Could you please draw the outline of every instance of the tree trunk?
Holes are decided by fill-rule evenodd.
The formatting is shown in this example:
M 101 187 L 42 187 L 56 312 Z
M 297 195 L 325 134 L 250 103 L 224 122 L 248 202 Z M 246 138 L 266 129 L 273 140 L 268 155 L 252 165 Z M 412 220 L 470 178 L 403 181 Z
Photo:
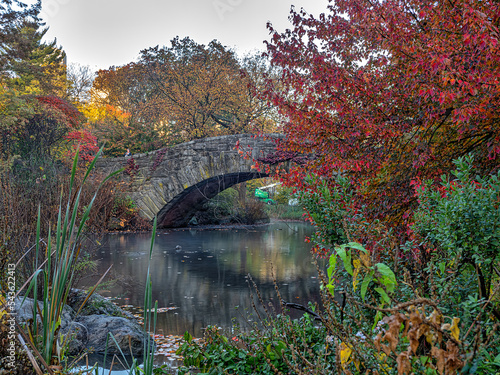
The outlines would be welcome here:
M 246 203 L 246 197 L 247 183 L 245 182 L 243 182 L 237 185 L 237 189 L 239 194 L 239 198 L 238 199 L 241 206 L 241 207 L 245 207 Z

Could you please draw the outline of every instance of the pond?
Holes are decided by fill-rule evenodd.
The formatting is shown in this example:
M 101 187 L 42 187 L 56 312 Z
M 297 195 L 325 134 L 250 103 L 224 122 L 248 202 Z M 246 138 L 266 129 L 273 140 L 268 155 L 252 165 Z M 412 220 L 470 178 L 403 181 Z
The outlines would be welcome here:
M 304 222 L 275 222 L 268 225 L 245 227 L 221 228 L 208 230 L 192 229 L 173 231 L 159 230 L 156 235 L 150 272 L 152 280 L 153 301 L 157 300 L 162 312 L 158 314 L 157 333 L 168 335 L 183 335 L 186 330 L 196 337 L 202 337 L 204 326 L 213 325 L 229 329 L 235 322 L 243 328 L 251 320 L 252 304 L 249 275 L 256 284 L 265 303 L 273 302 L 276 308 L 279 304 L 274 283 L 279 287 L 283 300 L 306 305 L 310 301 L 319 301 L 319 285 L 316 268 L 310 253 L 311 245 L 305 242 L 305 238 L 313 233 L 313 227 Z M 99 273 L 103 272 L 113 263 L 113 277 L 119 280 L 118 284 L 101 293 L 106 296 L 118 297 L 116 302 L 121 305 L 143 306 L 145 284 L 151 236 L 147 233 L 135 234 L 110 234 L 105 236 L 96 256 L 99 261 Z
M 272 306 L 277 313 L 281 312 L 280 303 L 276 290 L 277 285 L 283 301 L 306 305 L 310 302 L 320 302 L 319 283 L 316 266 L 310 253 L 311 245 L 304 240 L 315 232 L 312 226 L 303 222 L 273 222 L 267 225 L 232 227 L 219 227 L 210 229 L 159 230 L 156 235 L 151 265 L 152 293 L 153 301 L 158 301 L 159 312 L 157 317 L 156 340 L 158 345 L 154 363 L 160 365 L 167 364 L 174 374 L 181 361 L 174 351 L 180 344 L 182 335 L 187 331 L 194 337 L 201 338 L 205 327 L 212 324 L 230 332 L 237 324 L 240 330 L 249 330 L 260 320 L 254 312 L 253 303 L 262 311 L 262 304 L 258 300 L 250 279 L 254 282 L 266 307 Z M 151 237 L 150 233 L 128 233 L 124 234 L 108 234 L 103 238 L 94 258 L 99 260 L 97 273 L 102 275 L 112 264 L 112 284 L 99 291 L 103 296 L 110 297 L 119 305 L 142 316 L 145 286 Z M 303 313 L 295 310 L 289 312 L 292 317 L 299 317 Z M 113 367 L 113 374 L 124 374 L 128 372 L 115 372 L 119 368 Z M 102 361 L 101 357 L 97 355 L 93 360 Z M 320 266 L 324 267 L 324 261 L 319 260 Z M 109 361 L 103 368 L 109 368 Z

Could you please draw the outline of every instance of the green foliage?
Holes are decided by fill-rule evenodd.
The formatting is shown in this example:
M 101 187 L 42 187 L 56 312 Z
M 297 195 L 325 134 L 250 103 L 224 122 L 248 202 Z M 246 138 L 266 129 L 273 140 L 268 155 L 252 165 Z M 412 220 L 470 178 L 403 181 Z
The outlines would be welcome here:
M 262 331 L 258 330 L 240 333 L 231 338 L 224 336 L 217 327 L 207 327 L 204 343 L 200 344 L 195 343 L 187 331 L 184 336 L 185 342 L 178 351 L 184 358 L 185 367 L 180 369 L 180 374 L 186 374 L 190 368 L 197 368 L 204 374 L 275 374 L 279 372 L 290 374 L 299 373 L 304 361 L 316 360 L 321 357 L 322 362 L 317 364 L 325 371 L 331 370 L 334 366 L 335 355 L 330 349 L 325 330 L 315 325 L 312 316 L 306 313 L 301 319 L 293 320 L 285 315 L 280 315 L 267 322 L 266 326 L 271 326 L 268 330 Z
M 18 1 L 15 7 L 11 7 L 10 0 L 5 8 L 4 3 L 0 8 L 0 18 L 9 18 L 9 22 L 2 23 L 0 29 L 0 41 L 1 45 L 0 60 L 0 77 L 8 86 L 13 88 L 21 94 L 34 94 L 63 95 L 66 88 L 65 67 L 64 63 L 65 53 L 56 46 L 56 41 L 44 42 L 42 41 L 49 28 L 43 28 L 43 23 L 39 16 L 41 9 L 41 2 L 37 1 L 29 7 Z
M 329 185 L 327 181 L 311 175 L 306 178 L 306 187 L 298 192 L 301 205 L 305 207 L 311 222 L 317 230 L 313 240 L 321 249 L 339 244 L 344 244 L 348 242 L 344 229 L 345 220 L 348 214 L 348 207 L 351 203 L 352 197 L 352 192 L 348 180 L 339 175 L 335 180 L 333 185 Z
M 324 284 L 326 293 L 330 294 L 325 323 L 329 333 L 345 343 L 340 346 L 342 369 L 357 372 L 375 365 L 370 358 L 376 358 L 379 366 L 397 370 L 399 374 L 419 373 L 432 374 L 454 373 L 463 368 L 466 373 L 489 374 L 496 366 L 500 346 L 498 305 L 500 294 L 498 267 L 499 261 L 499 175 L 473 178 L 471 170 L 472 160 L 470 156 L 455 160 L 457 170 L 453 171 L 454 181 L 443 176 L 441 186 L 434 189 L 430 183 L 418 189 L 419 207 L 415 215 L 415 240 L 425 244 L 419 249 L 428 253 L 429 263 L 421 265 L 420 273 L 415 273 L 416 267 L 412 267 L 413 274 L 403 268 L 393 273 L 393 264 L 377 263 L 374 250 L 353 242 L 333 247 Z M 322 223 L 331 215 L 323 205 L 331 204 L 328 193 L 320 185 L 315 202 L 317 206 L 309 205 L 314 211 L 309 215 Z M 322 228 L 317 239 L 321 245 L 330 243 L 331 234 Z M 360 233 L 360 227 L 348 223 L 344 228 L 349 238 L 353 229 Z M 341 307 L 334 299 L 334 291 L 345 297 Z M 351 329 L 347 332 L 337 325 L 339 321 L 343 325 L 347 324 Z M 407 247 L 418 252 L 414 243 L 408 243 Z M 365 338 L 366 342 L 358 340 L 356 336 Z M 364 229 L 365 238 L 371 237 Z M 399 262 L 400 267 L 406 263 Z
M 443 179 L 444 189 L 421 191 L 422 206 L 415 217 L 424 219 L 416 224 L 428 245 L 430 264 L 408 269 L 403 267 L 411 261 L 402 262 L 392 256 L 391 234 L 377 223 L 367 223 L 362 214 L 362 209 L 351 204 L 351 188 L 340 176 L 332 182 L 309 177 L 308 186 L 300 196 L 318 230 L 312 241 L 330 256 L 325 275 L 320 272 L 324 305 L 322 310 L 317 312 L 322 321 L 310 331 L 306 320 L 293 321 L 287 316 L 272 317 L 269 313 L 263 321 L 264 329 L 236 335 L 233 339 L 226 338 L 216 329 L 209 330 L 204 344 L 195 344 L 187 334 L 186 342 L 179 352 L 185 356 L 185 364 L 210 374 L 225 373 L 344 373 L 361 374 L 369 371 L 388 374 L 452 374 L 461 372 L 487 374 L 497 371 L 500 340 L 495 309 L 498 302 L 498 276 L 493 276 L 498 263 L 496 245 L 496 230 L 498 202 L 498 176 L 472 180 L 466 162 L 458 159 L 454 182 Z M 479 276 L 471 277 L 479 269 L 492 266 L 488 300 L 478 293 Z M 273 348 L 283 342 L 286 346 L 278 363 L 274 363 Z M 477 228 L 466 217 L 479 220 L 474 212 L 488 214 L 488 218 L 481 217 Z M 477 264 L 473 267 L 463 263 L 465 253 Z M 352 241 L 353 235 L 365 241 Z M 477 241 L 467 240 L 466 233 Z M 407 247 L 416 250 L 410 242 Z M 309 338 L 316 335 L 319 341 Z M 478 243 L 485 247 L 478 250 Z
M 267 214 L 270 218 L 281 220 L 290 220 L 305 221 L 305 212 L 301 205 L 291 206 L 287 204 L 283 205 L 284 204 L 278 204 L 276 205 L 265 205 L 264 209 Z
M 293 194 L 294 189 L 289 187 L 279 186 L 277 189 L 276 193 L 273 198 L 278 203 L 276 204 L 288 205 L 289 200 L 292 199 L 296 198 L 295 194 Z
M 380 263 L 372 264 L 368 251 L 360 244 L 355 242 L 349 243 L 335 247 L 333 254 L 329 257 L 329 267 L 327 268 L 328 282 L 326 286 L 333 295 L 337 278 L 335 277 L 337 268 L 337 258 L 341 259 L 345 270 L 350 277 L 351 275 L 353 282 L 353 291 L 355 291 L 361 275 L 362 282 L 360 291 L 362 300 L 364 302 L 369 285 L 380 295 L 380 302 L 382 306 L 386 303 L 391 303 L 390 296 L 395 290 L 397 284 L 395 274 L 387 265 Z M 354 250 L 358 250 L 357 256 L 354 255 Z M 371 286 L 373 281 L 376 287 Z
M 208 208 L 213 211 L 215 216 L 226 216 L 234 214 L 236 209 L 238 205 L 238 192 L 234 188 L 230 188 L 222 191 L 213 198 L 208 202 Z
M 432 189 L 429 181 L 426 186 L 418 189 L 420 204 L 415 216 L 415 228 L 435 251 L 432 258 L 442 279 L 446 271 L 459 272 L 476 278 L 480 298 L 489 299 L 495 270 L 500 260 L 500 173 L 484 178 L 477 176 L 473 179 L 472 172 L 473 156 L 466 156 L 455 161 L 457 169 L 451 173 L 456 177 L 452 180 L 446 176 L 442 176 L 441 188 Z M 460 289 L 463 283 L 457 283 L 455 287 Z

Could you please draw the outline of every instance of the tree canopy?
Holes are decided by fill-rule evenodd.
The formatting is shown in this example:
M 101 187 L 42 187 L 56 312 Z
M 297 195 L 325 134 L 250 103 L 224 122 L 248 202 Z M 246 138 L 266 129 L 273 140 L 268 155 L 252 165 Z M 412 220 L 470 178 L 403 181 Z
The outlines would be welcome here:
M 337 0 L 329 4 L 327 13 L 314 17 L 303 11 L 292 10 L 290 19 L 294 27 L 281 34 L 269 26 L 272 36 L 267 53 L 273 65 L 282 68 L 281 88 L 270 85 L 265 95 L 288 120 L 284 129 L 288 141 L 282 144 L 282 151 L 312 155 L 307 162 L 292 168 L 289 176 L 299 187 L 308 173 L 329 178 L 338 173 L 348 174 L 356 189 L 359 204 L 367 204 L 372 218 L 378 218 L 393 226 L 403 226 L 416 202 L 411 181 L 435 179 L 453 167 L 452 160 L 471 152 L 475 153 L 475 165 L 484 173 L 497 169 L 500 150 L 499 104 L 500 50 L 498 45 L 500 4 L 496 1 L 455 0 L 390 0 L 380 1 L 358 0 Z
M 7 159 L 15 155 L 23 157 L 44 156 L 51 155 L 69 131 L 80 127 L 84 118 L 75 107 L 67 101 L 69 84 L 66 75 L 65 54 L 63 50 L 56 46 L 56 41 L 46 42 L 42 40 L 48 30 L 39 17 L 41 2 L 37 1 L 31 7 L 19 1 L 1 0 L 0 5 L 0 159 Z
M 199 44 L 189 38 L 181 39 L 177 37 L 171 41 L 170 46 L 148 48 L 142 51 L 139 62 L 99 71 L 95 79 L 92 94 L 94 108 L 106 106 L 107 115 L 95 122 L 97 131 L 114 143 L 125 133 L 129 133 L 129 147 L 134 151 L 143 151 L 203 137 L 252 132 L 256 129 L 267 130 L 276 127 L 275 113 L 265 100 L 257 95 L 258 88 L 263 86 L 266 77 L 270 72 L 269 66 L 262 57 L 251 56 L 240 59 L 234 52 L 215 40 L 206 45 Z M 127 115 L 126 121 L 111 114 L 118 112 Z M 112 124 L 113 132 L 105 123 Z

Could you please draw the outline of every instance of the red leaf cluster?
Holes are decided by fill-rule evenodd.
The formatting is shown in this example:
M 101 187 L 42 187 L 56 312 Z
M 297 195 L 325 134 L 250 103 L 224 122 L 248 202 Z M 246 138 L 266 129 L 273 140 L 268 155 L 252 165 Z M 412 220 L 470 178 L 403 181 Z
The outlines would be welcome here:
M 365 204 L 372 217 L 404 231 L 416 202 L 410 182 L 414 180 L 436 179 L 453 168 L 452 160 L 472 151 L 481 174 L 497 169 L 500 149 L 500 60 L 499 37 L 500 3 L 492 0 L 389 0 L 379 1 L 357 0 L 337 0 L 328 6 L 328 11 L 316 18 L 303 11 L 292 10 L 290 18 L 294 26 L 282 34 L 271 28 L 272 36 L 267 53 L 273 64 L 280 67 L 282 72 L 281 87 L 269 85 L 266 96 L 288 120 L 284 128 L 287 142 L 282 143 L 280 152 L 310 154 L 315 157 L 289 171 L 287 178 L 289 183 L 300 187 L 305 175 L 310 173 L 328 178 L 340 172 L 350 176 L 360 203 Z
M 99 150 L 97 143 L 97 138 L 91 134 L 88 130 L 74 130 L 67 134 L 64 138 L 69 141 L 74 142 L 74 150 L 72 153 L 73 157 L 77 147 L 79 148 L 79 154 L 82 159 L 86 161 L 92 161 L 95 155 Z
M 65 100 L 60 98 L 56 96 L 37 96 L 36 99 L 39 103 L 43 105 L 48 109 L 53 112 L 55 112 L 61 117 L 68 127 L 72 128 L 76 128 L 82 123 L 83 115 L 75 107 Z

